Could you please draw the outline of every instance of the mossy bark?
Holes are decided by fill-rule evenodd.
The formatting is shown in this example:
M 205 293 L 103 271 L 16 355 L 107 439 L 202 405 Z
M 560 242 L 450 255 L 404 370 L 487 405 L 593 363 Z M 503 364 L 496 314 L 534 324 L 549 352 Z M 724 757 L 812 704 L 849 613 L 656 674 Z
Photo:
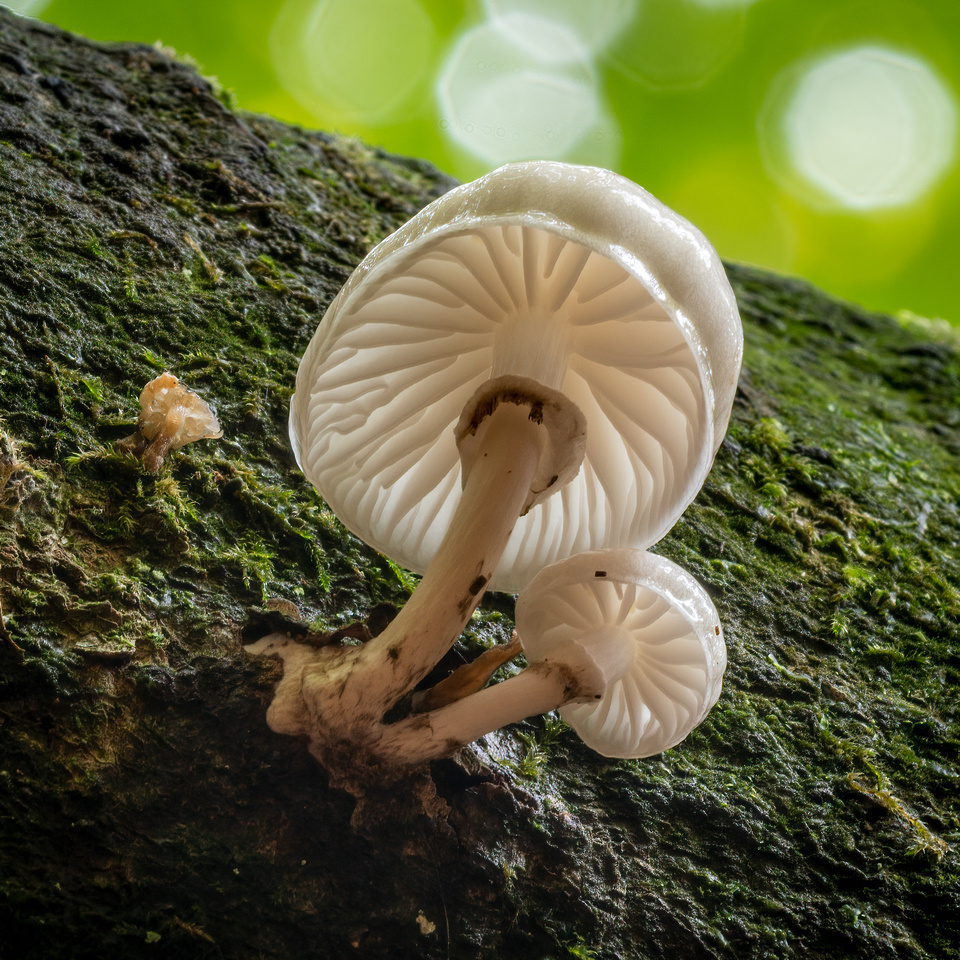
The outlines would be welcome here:
M 270 733 L 263 717 L 280 666 L 246 656 L 239 641 L 251 607 L 298 607 L 312 630 L 334 629 L 407 594 L 408 576 L 346 534 L 297 471 L 286 438 L 286 409 L 298 357 L 331 297 L 367 249 L 453 182 L 423 163 L 234 111 L 194 70 L 151 47 L 102 47 L 0 10 L 0 524 L 0 957 L 295 957 L 960 958 L 960 591 L 960 357 L 952 334 L 841 305 L 800 282 L 731 266 L 746 329 L 746 362 L 730 430 L 704 492 L 658 549 L 696 574 L 711 592 L 723 619 L 731 659 L 723 695 L 705 723 L 680 747 L 650 761 L 612 762 L 596 757 L 557 721 L 539 719 L 499 733 L 357 808 L 295 740 Z M 216 405 L 226 436 L 175 450 L 155 478 L 115 444 L 133 428 L 141 386 L 166 368 Z M 511 597 L 489 596 L 459 648 L 474 652 L 510 636 Z

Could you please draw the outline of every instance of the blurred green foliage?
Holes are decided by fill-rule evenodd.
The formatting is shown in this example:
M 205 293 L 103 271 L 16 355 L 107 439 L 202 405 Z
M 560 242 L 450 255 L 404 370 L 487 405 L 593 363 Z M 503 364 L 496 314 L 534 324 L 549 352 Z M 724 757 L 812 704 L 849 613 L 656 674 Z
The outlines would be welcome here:
M 960 287 L 955 278 L 960 251 L 960 166 L 956 134 L 960 91 L 960 4 L 953 0 L 516 0 L 144 0 L 11 0 L 12 6 L 99 40 L 161 42 L 195 61 L 234 93 L 239 106 L 312 127 L 354 134 L 391 151 L 423 157 L 465 180 L 523 155 L 550 156 L 613 167 L 638 182 L 702 228 L 724 256 L 805 276 L 837 294 L 886 311 L 907 310 L 960 323 Z

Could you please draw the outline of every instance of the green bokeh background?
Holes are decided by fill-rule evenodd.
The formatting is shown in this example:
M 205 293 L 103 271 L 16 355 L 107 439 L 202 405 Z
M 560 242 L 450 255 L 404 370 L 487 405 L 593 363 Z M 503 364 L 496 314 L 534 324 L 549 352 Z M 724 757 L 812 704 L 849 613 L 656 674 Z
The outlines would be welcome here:
M 943 130 L 953 161 L 929 188 L 898 208 L 850 211 L 815 194 L 795 176 L 777 175 L 764 144 L 775 91 L 797 63 L 863 43 L 886 47 L 926 62 L 955 106 L 960 100 L 960 2 L 956 0 L 782 0 L 554 0 L 543 9 L 583 15 L 591 26 L 613 10 L 633 10 L 606 45 L 587 57 L 586 72 L 609 118 L 606 128 L 592 133 L 586 157 L 576 151 L 567 159 L 605 160 L 696 223 L 724 256 L 804 276 L 836 294 L 885 311 L 906 310 L 960 324 L 960 166 L 956 127 Z M 311 127 L 352 134 L 396 152 L 423 157 L 464 180 L 497 164 L 472 155 L 452 141 L 436 90 L 457 37 L 489 20 L 491 3 L 504 9 L 537 0 L 138 0 L 10 0 L 11 6 L 98 40 L 160 42 L 191 58 L 235 95 L 238 106 Z M 549 33 L 533 30 L 529 42 L 546 44 Z

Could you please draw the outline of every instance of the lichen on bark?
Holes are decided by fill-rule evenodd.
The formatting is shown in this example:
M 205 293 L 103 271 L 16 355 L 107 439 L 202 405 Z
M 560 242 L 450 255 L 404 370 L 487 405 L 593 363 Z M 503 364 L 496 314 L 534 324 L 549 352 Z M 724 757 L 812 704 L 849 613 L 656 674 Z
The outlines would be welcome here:
M 286 438 L 286 409 L 298 357 L 331 298 L 367 249 L 453 182 L 424 163 L 231 110 L 196 71 L 149 46 L 102 47 L 0 10 L 0 604 L 0 956 L 495 957 L 951 958 L 960 956 L 960 761 L 960 516 L 960 360 L 955 336 L 930 325 L 874 315 L 830 299 L 801 282 L 731 265 L 746 332 L 746 361 L 729 434 L 702 494 L 658 550 L 699 576 L 722 614 L 731 657 L 723 696 L 704 724 L 676 750 L 646 761 L 598 759 L 553 717 L 509 728 L 357 808 L 294 739 L 271 735 L 263 716 L 279 668 L 245 656 L 239 639 L 252 607 L 299 608 L 308 637 L 360 620 L 380 603 L 403 603 L 411 578 L 347 534 L 297 472 Z M 155 478 L 115 446 L 134 426 L 141 387 L 166 368 L 215 405 L 226 435 L 174 451 Z M 490 596 L 459 646 L 473 653 L 510 637 L 511 597 Z

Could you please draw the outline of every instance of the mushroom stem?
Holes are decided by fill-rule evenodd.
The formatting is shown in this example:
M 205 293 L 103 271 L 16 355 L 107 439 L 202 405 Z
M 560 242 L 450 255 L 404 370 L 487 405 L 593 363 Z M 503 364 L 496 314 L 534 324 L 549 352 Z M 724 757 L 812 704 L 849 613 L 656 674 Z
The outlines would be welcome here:
M 522 646 L 515 630 L 509 643 L 495 646 L 486 650 L 471 662 L 463 664 L 431 688 L 414 694 L 411 699 L 411 710 L 418 713 L 425 713 L 439 708 L 476 692 L 483 688 L 498 669 L 518 655 L 522 650 Z
M 185 417 L 183 409 L 176 406 L 165 414 L 162 425 L 156 435 L 146 448 L 143 454 L 143 461 L 144 467 L 150 474 L 157 474 L 183 425 Z
M 509 724 L 531 716 L 541 715 L 571 702 L 599 697 L 604 689 L 602 673 L 586 658 L 570 650 L 573 655 L 536 661 L 513 677 L 427 713 L 415 715 L 392 725 L 384 726 L 374 749 L 377 759 L 384 763 L 413 765 L 454 753 L 466 744 Z
M 529 407 L 503 402 L 493 411 L 474 464 L 448 530 L 432 562 L 406 605 L 381 635 L 356 652 L 345 675 L 335 685 L 336 711 L 343 718 L 378 723 L 384 712 L 429 673 L 455 641 L 480 600 L 504 550 L 514 526 L 523 511 L 541 455 L 542 427 L 530 415 Z

